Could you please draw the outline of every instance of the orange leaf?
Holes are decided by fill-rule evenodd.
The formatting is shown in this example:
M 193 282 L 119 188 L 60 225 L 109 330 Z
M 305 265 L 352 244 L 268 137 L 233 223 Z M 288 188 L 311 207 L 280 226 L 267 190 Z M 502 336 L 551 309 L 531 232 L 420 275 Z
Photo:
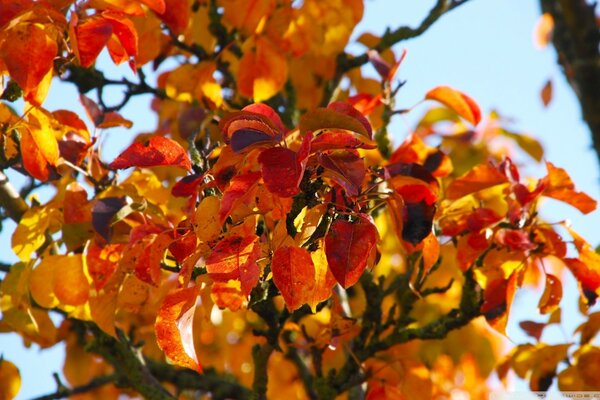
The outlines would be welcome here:
M 155 326 L 155 330 L 157 343 L 160 348 L 173 363 L 179 366 L 202 372 L 202 368 L 198 361 L 194 346 L 192 329 L 196 302 L 199 292 L 199 287 L 195 286 L 190 288 L 178 289 L 168 294 L 164 299 L 158 311 Z
M 21 134 L 20 148 L 23 161 L 23 165 L 27 171 L 33 177 L 41 181 L 47 181 L 50 173 L 48 162 L 44 157 L 32 135 L 29 129 L 24 129 Z
M 170 139 L 160 136 L 153 136 L 148 140 L 143 142 L 135 142 L 130 146 L 109 165 L 114 169 L 123 169 L 131 167 L 147 167 L 171 165 L 180 167 L 191 171 L 191 163 L 185 150 L 176 142 Z
M 6 32 L 6 35 L 0 47 L 0 57 L 4 62 L 11 76 L 26 93 L 34 91 L 44 77 L 53 67 L 53 61 L 58 51 L 58 47 L 56 41 L 52 40 L 46 31 L 35 24 L 23 23 L 17 25 Z
M 547 314 L 552 312 L 557 309 L 560 302 L 562 298 L 562 284 L 556 276 L 546 273 L 546 280 L 545 289 L 541 298 L 540 299 L 538 306 L 539 309 L 542 314 Z
M 474 125 L 478 124 L 481 118 L 481 113 L 478 105 L 472 98 L 461 92 L 447 86 L 440 86 L 431 90 L 426 94 L 425 99 L 430 100 L 435 100 L 445 105 L 454 111 L 459 115 Z
M 188 25 L 190 17 L 190 11 L 191 9 L 189 0 L 164 0 L 164 12 L 156 11 L 160 19 L 172 30 L 174 34 L 180 34 L 184 32 Z
M 370 131 L 371 129 L 369 123 L 364 121 L 362 115 L 355 109 L 349 105 L 347 106 L 354 109 L 355 113 L 345 112 L 337 109 L 338 106 L 323 108 L 318 108 L 308 112 L 303 115 L 300 120 L 299 128 L 302 135 L 311 130 L 315 136 L 318 136 L 318 131 L 328 129 L 339 129 L 354 132 L 369 139 L 371 138 Z M 356 118 L 360 115 L 361 118 Z
M 315 274 L 314 265 L 309 252 L 305 249 L 297 247 L 291 247 L 285 246 L 276 250 L 272 257 L 271 270 L 273 274 L 273 281 L 281 293 L 284 298 L 287 308 L 291 311 L 295 310 L 308 301 L 309 294 L 314 287 Z
M 556 167 L 551 162 L 546 162 L 546 166 L 549 174 L 541 180 L 541 183 L 546 185 L 542 195 L 562 201 L 573 206 L 583 213 L 587 214 L 595 210 L 597 206 L 597 202 L 585 193 L 576 191 L 575 186 L 568 174 L 564 169 Z
M 533 33 L 533 39 L 535 46 L 539 49 L 545 48 L 552 39 L 552 35 L 554 28 L 554 20 L 551 14 L 545 13 L 540 16 L 535 25 Z
M 451 182 L 446 191 L 446 197 L 451 200 L 455 200 L 462 197 L 475 192 L 501 184 L 509 182 L 508 181 L 507 177 L 491 165 L 487 164 L 480 164 L 471 169 L 469 172 Z
M 216 246 L 206 260 L 206 268 L 209 275 L 214 281 L 226 282 L 230 280 L 239 280 L 241 283 L 241 290 L 243 294 L 247 296 L 258 282 L 260 275 L 260 269 L 256 261 L 260 256 L 260 248 L 257 236 L 251 236 L 243 237 L 235 235 L 222 239 Z
M 238 78 L 238 87 L 241 95 L 249 98 L 253 98 L 255 102 L 260 102 L 269 99 L 282 89 L 287 79 L 288 73 L 288 65 L 284 54 L 267 39 L 261 36 L 256 39 L 256 51 L 246 51 L 240 60 Z
M 545 108 L 548 106 L 552 99 L 553 86 L 551 80 L 548 80 L 543 87 L 540 93 L 540 97 Z
M 325 238 L 325 249 L 329 266 L 335 278 L 344 288 L 348 288 L 356 283 L 367 266 L 367 262 L 371 253 L 375 248 L 378 235 L 376 227 L 364 216 L 360 216 L 357 221 L 353 223 L 349 221 L 341 220 L 337 220 L 332 224 L 330 229 Z

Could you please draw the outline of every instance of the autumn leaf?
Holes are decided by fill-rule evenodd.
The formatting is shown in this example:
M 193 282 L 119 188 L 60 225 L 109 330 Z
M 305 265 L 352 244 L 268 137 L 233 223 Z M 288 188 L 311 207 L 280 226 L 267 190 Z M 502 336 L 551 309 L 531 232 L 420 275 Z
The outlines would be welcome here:
M 16 397 L 20 389 L 21 385 L 21 378 L 20 373 L 17 367 L 11 362 L 7 360 L 0 358 L 0 399 L 5 400 L 10 400 Z
M 549 197 L 556 199 L 571 205 L 583 213 L 587 214 L 595 210 L 597 206 L 597 202 L 585 193 L 576 191 L 575 186 L 571 179 L 565 170 L 561 168 L 555 167 L 552 163 L 547 161 L 546 165 L 548 172 L 547 176 L 541 180 L 541 184 L 546 186 L 543 191 L 543 195 Z
M 275 147 L 262 151 L 258 159 L 261 165 L 261 173 L 266 186 L 270 192 L 282 197 L 292 197 L 300 192 L 299 185 L 304 172 L 304 168 L 303 164 L 298 158 L 297 153 L 289 149 L 281 147 Z
M 42 306 L 48 308 L 52 308 L 58 306 L 78 306 L 86 303 L 89 297 L 90 286 L 84 271 L 83 260 L 82 255 L 50 255 L 44 257 L 38 266 L 33 269 L 30 283 L 31 293 L 34 299 Z
M 241 283 L 241 290 L 243 294 L 247 296 L 258 282 L 261 270 L 256 262 L 260 255 L 260 248 L 257 236 L 253 236 L 243 237 L 234 235 L 225 238 L 216 245 L 206 260 L 206 268 L 209 275 L 213 280 L 217 281 L 226 282 L 230 280 L 239 280 Z
M 107 197 L 96 201 L 92 209 L 92 224 L 96 232 L 103 237 L 106 242 L 110 242 L 111 232 L 111 226 L 113 222 L 113 217 L 127 204 L 125 199 L 121 197 Z
M 202 368 L 198 360 L 194 346 L 194 338 L 192 330 L 196 302 L 199 294 L 199 286 L 194 286 L 189 288 L 177 289 L 166 295 L 158 311 L 154 327 L 158 346 L 173 363 L 181 367 L 189 368 L 202 373 Z
M 11 77 L 18 83 L 25 93 L 33 92 L 47 73 L 53 69 L 53 59 L 57 55 L 58 47 L 56 41 L 51 38 L 46 31 L 37 24 L 27 23 L 18 24 L 6 32 L 6 36 L 0 45 L 0 58 L 5 64 Z
M 507 177 L 491 165 L 487 164 L 479 164 L 473 168 L 467 173 L 451 182 L 446 191 L 446 197 L 451 200 L 455 200 L 472 193 L 508 182 Z
M 114 169 L 123 169 L 131 167 L 149 167 L 170 165 L 180 167 L 187 170 L 191 170 L 191 162 L 185 150 L 176 142 L 170 139 L 160 136 L 153 136 L 148 140 L 143 142 L 135 142 L 116 158 L 109 166 Z
M 329 231 L 325 237 L 325 251 L 327 256 L 327 260 L 332 273 L 336 279 L 344 288 L 348 288 L 356 283 L 367 266 L 367 262 L 371 253 L 375 248 L 378 236 L 376 227 L 364 216 L 360 216 L 354 223 L 349 221 L 338 219 L 331 226 Z
M 560 280 L 555 276 L 551 274 L 547 273 L 545 281 L 545 289 L 539 301 L 538 307 L 541 314 L 546 314 L 551 313 L 555 311 L 558 307 L 563 295 L 562 284 Z
M 543 105 L 544 107 L 548 107 L 552 99 L 552 95 L 553 89 L 552 80 L 548 80 L 544 85 L 540 93 L 540 97 Z
M 465 94 L 448 86 L 438 86 L 427 93 L 424 99 L 431 100 L 435 100 L 443 104 L 474 125 L 478 124 L 481 118 L 481 112 L 476 102 L 471 98 Z
M 550 13 L 543 13 L 538 19 L 535 25 L 533 32 L 533 41 L 535 45 L 538 49 L 542 49 L 546 47 L 551 41 L 554 28 L 554 19 Z
M 93 17 L 85 20 L 78 24 L 75 15 L 71 18 L 71 28 L 72 30 L 71 37 L 74 42 L 73 48 L 81 66 L 85 68 L 90 67 L 96 60 L 101 51 L 105 47 L 113 33 L 113 27 L 109 21 L 100 17 Z
M 273 281 L 281 293 L 284 298 L 287 308 L 291 311 L 295 310 L 304 304 L 308 302 L 310 293 L 313 291 L 315 283 L 315 272 L 314 265 L 309 252 L 303 248 L 283 246 L 277 249 L 273 255 L 271 265 L 271 270 L 273 274 Z
M 222 224 L 230 214 L 235 206 L 245 198 L 249 194 L 250 190 L 257 182 L 260 177 L 260 173 L 248 173 L 236 176 L 232 179 L 230 184 L 224 193 L 219 212 L 219 219 Z
M 486 286 L 484 292 L 483 304 L 481 306 L 481 311 L 490 325 L 500 333 L 505 334 L 506 325 L 508 320 L 508 316 L 517 286 L 517 282 L 516 273 L 513 273 L 509 279 L 499 279 L 489 282 Z
M 345 130 L 353 132 L 363 136 L 368 139 L 372 138 L 370 125 L 358 111 L 348 104 L 347 107 L 351 107 L 354 111 L 349 111 L 349 108 L 338 106 L 323 108 L 319 108 L 308 112 L 303 115 L 300 120 L 299 127 L 301 134 L 311 131 L 317 137 L 320 130 L 331 129 Z
M 285 56 L 266 38 L 261 36 L 256 38 L 254 49 L 245 52 L 240 61 L 239 72 L 237 77 L 239 93 L 243 96 L 254 99 L 255 102 L 261 102 L 269 99 L 282 89 L 287 79 L 288 73 L 288 65 Z

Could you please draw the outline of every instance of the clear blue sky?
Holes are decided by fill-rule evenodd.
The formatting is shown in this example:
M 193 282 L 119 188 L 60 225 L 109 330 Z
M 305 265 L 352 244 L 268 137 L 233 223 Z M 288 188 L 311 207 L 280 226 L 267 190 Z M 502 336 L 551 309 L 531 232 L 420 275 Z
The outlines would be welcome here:
M 552 47 L 542 51 L 533 48 L 532 29 L 539 15 L 538 0 L 472 0 L 439 21 L 421 37 L 401 44 L 396 49 L 407 48 L 408 54 L 397 76 L 407 81 L 398 98 L 398 107 L 410 106 L 421 100 L 426 92 L 435 86 L 446 84 L 461 90 L 473 97 L 486 112 L 494 108 L 504 115 L 515 119 L 514 129 L 532 134 L 544 144 L 546 158 L 569 172 L 577 186 L 596 199 L 600 199 L 600 177 L 598 163 L 592 150 L 589 132 L 582 122 L 579 106 L 572 91 L 568 86 L 555 62 L 556 57 Z M 23 349 L 20 338 L 15 335 L 0 334 L 0 351 L 6 359 L 14 361 L 21 370 L 23 385 L 18 398 L 24 399 L 50 392 L 55 389 L 51 374 L 62 369 L 62 347 L 41 351 L 35 346 L 28 350 Z M 365 18 L 355 33 L 367 31 L 382 33 L 386 26 L 417 25 L 435 1 L 367 0 Z M 135 122 L 131 131 L 116 129 L 106 132 L 110 146 L 105 153 L 105 159 L 111 159 L 119 153 L 138 132 L 154 130 L 156 119 L 148 108 L 149 97 L 144 97 L 124 108 L 123 114 Z M 594 245 L 600 244 L 600 212 L 596 211 L 588 216 L 583 216 L 569 206 L 549 202 L 544 206 L 543 216 L 550 221 L 566 218 L 571 220 L 574 228 Z M 64 108 L 83 113 L 73 86 L 55 84 L 44 106 L 51 110 Z M 530 295 L 520 295 L 517 300 L 518 307 L 508 331 L 513 341 L 525 340 L 514 321 L 522 318 L 537 319 L 536 300 Z M 419 106 L 408 119 L 408 124 L 401 120 L 394 123 L 392 131 L 395 142 L 401 141 L 408 132 L 408 126 L 425 111 L 426 106 Z M 15 226 L 8 223 L 0 237 L 0 260 L 15 261 L 10 246 L 10 234 Z M 543 108 L 539 96 L 540 90 L 548 78 L 552 78 L 554 85 L 553 100 L 548 108 Z M 563 303 L 571 316 L 575 315 L 576 296 L 574 283 L 570 280 Z M 570 333 L 579 320 L 575 317 L 567 320 L 566 331 Z M 545 173 L 545 169 L 540 166 L 529 169 L 537 178 Z M 109 69 L 132 77 L 124 65 L 119 69 Z

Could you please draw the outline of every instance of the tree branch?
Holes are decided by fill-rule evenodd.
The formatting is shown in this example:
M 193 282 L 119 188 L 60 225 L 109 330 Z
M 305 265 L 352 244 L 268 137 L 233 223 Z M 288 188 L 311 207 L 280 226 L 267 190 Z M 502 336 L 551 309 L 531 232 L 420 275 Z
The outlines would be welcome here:
M 98 388 L 106 384 L 116 381 L 117 375 L 115 374 L 111 374 L 97 377 L 91 380 L 88 384 L 72 388 L 61 387 L 54 393 L 42 396 L 32 399 L 33 400 L 52 400 L 66 398 L 74 395 L 88 392 Z
M 584 0 L 541 0 L 542 12 L 551 14 L 555 23 L 553 38 L 553 43 L 558 55 L 558 61 L 562 68 L 565 76 L 578 97 L 582 111 L 583 117 L 591 131 L 593 146 L 600 161 L 600 52 L 599 48 L 600 40 L 600 30 L 596 24 L 595 4 L 589 4 Z
M 164 363 L 159 362 L 152 360 L 146 360 L 148 368 L 152 374 L 161 382 L 168 382 L 172 384 L 180 390 L 198 390 L 206 393 L 210 393 L 212 398 L 216 400 L 225 399 L 250 399 L 252 392 L 246 387 L 238 383 L 233 375 L 223 375 L 218 373 L 212 369 L 207 369 L 201 374 L 189 369 L 183 369 Z
M 5 209 L 8 216 L 14 221 L 18 223 L 25 212 L 29 208 L 27 204 L 11 184 L 7 176 L 0 170 L 0 206 Z
M 93 324 L 89 323 L 87 325 L 94 335 L 94 339 L 85 349 L 101 356 L 114 367 L 119 379 L 125 384 L 138 392 L 145 398 L 151 400 L 171 400 L 175 398 L 159 383 L 156 377 L 151 374 L 144 360 L 139 351 L 133 348 L 123 333 L 118 330 L 119 340 L 105 333 Z
M 380 52 L 390 48 L 396 44 L 409 39 L 414 38 L 422 34 L 428 29 L 442 16 L 452 10 L 465 3 L 470 0 L 438 0 L 434 7 L 430 11 L 425 19 L 415 28 L 405 26 L 399 27 L 393 31 L 389 30 L 384 34 L 375 49 Z M 329 103 L 334 92 L 346 72 L 366 64 L 369 60 L 367 52 L 355 57 L 344 52 L 339 55 L 337 59 L 337 68 L 336 73 L 333 79 L 328 82 L 320 105 L 325 106 Z

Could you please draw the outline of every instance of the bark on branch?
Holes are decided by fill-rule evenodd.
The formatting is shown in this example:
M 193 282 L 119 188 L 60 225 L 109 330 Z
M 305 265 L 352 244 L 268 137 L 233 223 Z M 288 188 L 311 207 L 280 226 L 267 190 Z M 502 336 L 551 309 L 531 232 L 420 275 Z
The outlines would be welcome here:
M 558 61 L 562 68 L 565 76 L 578 97 L 581 106 L 583 117 L 590 129 L 594 148 L 600 161 L 600 30 L 597 25 L 595 11 L 595 4 L 589 4 L 584 0 L 541 0 L 542 12 L 551 14 L 555 23 L 553 38 L 553 43 L 558 55 Z

